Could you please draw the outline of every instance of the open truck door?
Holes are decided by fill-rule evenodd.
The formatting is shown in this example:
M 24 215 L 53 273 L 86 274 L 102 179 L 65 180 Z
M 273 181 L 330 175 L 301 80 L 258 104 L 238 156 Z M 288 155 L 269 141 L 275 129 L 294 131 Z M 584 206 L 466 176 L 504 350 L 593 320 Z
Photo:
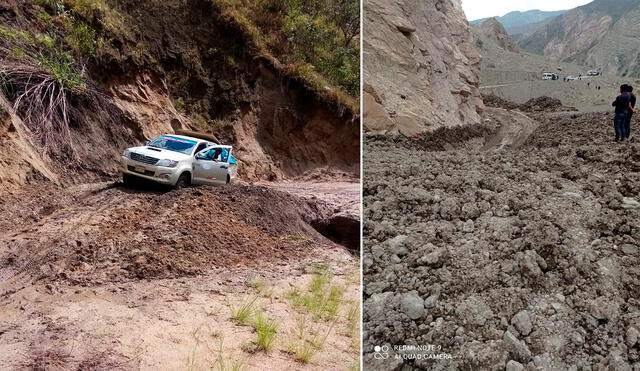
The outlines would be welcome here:
M 195 184 L 200 184 L 223 185 L 227 183 L 232 179 L 231 168 L 236 169 L 235 159 L 231 156 L 232 146 L 223 145 L 210 146 L 195 154 L 195 160 L 193 168 L 193 173 L 192 182 Z M 233 177 L 236 177 L 234 172 Z

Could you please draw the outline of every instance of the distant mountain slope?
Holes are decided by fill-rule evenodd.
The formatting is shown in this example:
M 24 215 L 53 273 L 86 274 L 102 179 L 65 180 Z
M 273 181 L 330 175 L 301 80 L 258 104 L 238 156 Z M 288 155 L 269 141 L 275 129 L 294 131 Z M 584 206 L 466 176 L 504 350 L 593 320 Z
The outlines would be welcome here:
M 525 24 L 519 26 L 515 26 L 507 30 L 510 36 L 514 41 L 518 43 L 528 38 L 536 32 L 544 27 L 555 19 L 555 17 L 546 19 L 540 22 Z
M 495 17 L 497 21 L 502 24 L 510 35 L 514 34 L 521 33 L 521 28 L 528 25 L 542 22 L 549 19 L 556 17 L 565 13 L 568 10 L 552 11 L 530 10 L 524 12 L 516 11 L 508 13 L 506 15 L 499 17 Z M 480 19 L 472 21 L 469 23 L 479 25 L 489 19 L 489 18 Z
M 576 63 L 599 69 L 607 73 L 612 73 L 623 76 L 640 76 L 640 0 L 596 0 L 591 3 L 572 10 L 554 19 L 542 28 L 520 42 L 520 48 L 533 53 L 541 54 L 555 60 Z

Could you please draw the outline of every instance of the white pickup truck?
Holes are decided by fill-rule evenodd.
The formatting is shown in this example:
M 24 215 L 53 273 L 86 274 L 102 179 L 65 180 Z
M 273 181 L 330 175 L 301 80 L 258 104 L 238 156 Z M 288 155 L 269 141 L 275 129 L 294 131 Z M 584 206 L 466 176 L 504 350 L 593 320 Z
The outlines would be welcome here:
M 192 136 L 164 134 L 142 146 L 129 148 L 122 153 L 123 175 L 123 183 L 129 184 L 138 177 L 178 188 L 183 188 L 193 184 L 204 184 L 221 185 L 233 182 L 237 174 L 237 163 L 232 153 L 232 146 L 218 144 L 210 140 Z

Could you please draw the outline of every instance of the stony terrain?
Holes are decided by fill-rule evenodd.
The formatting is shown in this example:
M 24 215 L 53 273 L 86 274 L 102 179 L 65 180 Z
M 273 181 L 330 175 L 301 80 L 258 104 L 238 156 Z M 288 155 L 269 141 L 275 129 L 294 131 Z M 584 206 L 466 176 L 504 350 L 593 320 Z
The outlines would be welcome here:
M 480 57 L 473 45 L 471 35 L 459 1 L 421 1 L 409 0 L 397 2 L 371 0 L 364 3 L 363 25 L 364 115 L 364 129 L 373 133 L 399 133 L 410 136 L 444 127 L 478 123 L 484 107 L 478 90 Z
M 636 143 L 614 143 L 610 113 L 539 112 L 531 111 L 530 129 L 512 146 L 468 146 L 468 138 L 456 147 L 437 145 L 446 136 L 441 133 L 414 141 L 398 137 L 368 137 L 365 141 L 364 220 L 364 339 L 365 367 L 374 370 L 426 369 L 433 370 L 630 370 L 640 368 L 640 270 L 638 266 L 640 255 L 640 146 Z M 396 360 L 393 350 L 385 361 L 374 357 L 376 346 L 411 345 L 436 345 L 436 350 L 425 353 L 449 353 L 453 359 Z M 476 141 L 489 145 L 494 139 L 510 121 L 488 128 Z M 449 143 L 457 136 L 451 133 Z

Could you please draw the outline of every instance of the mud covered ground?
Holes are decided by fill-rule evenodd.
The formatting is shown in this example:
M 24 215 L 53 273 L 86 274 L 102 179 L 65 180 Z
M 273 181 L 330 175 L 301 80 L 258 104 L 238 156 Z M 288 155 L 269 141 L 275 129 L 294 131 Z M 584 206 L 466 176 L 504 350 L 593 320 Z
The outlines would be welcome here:
M 319 183 L 299 184 L 307 196 L 287 191 L 288 186 L 239 184 L 222 187 L 194 187 L 178 191 L 142 184 L 130 189 L 117 182 L 85 184 L 64 188 L 42 185 L 27 187 L 20 193 L 3 197 L 0 203 L 0 358 L 0 369 L 185 369 L 192 370 L 229 369 L 238 365 L 246 369 L 275 368 L 346 369 L 359 358 L 358 324 L 352 319 L 359 316 L 359 267 L 357 254 L 320 233 L 317 226 L 345 213 L 356 216 L 352 211 L 355 183 L 344 183 L 339 189 Z M 278 328 L 272 350 L 256 350 L 256 333 L 251 324 L 260 315 L 275 322 Z M 320 317 L 296 300 L 298 293 L 336 304 L 330 319 Z M 231 320 L 234 311 L 248 304 L 251 308 L 247 323 L 239 324 Z M 322 271 L 323 289 L 310 292 L 310 282 L 316 280 Z M 311 354 L 306 364 L 300 360 L 303 350 Z M 294 344 L 312 344 L 303 349 Z M 349 233 L 359 235 L 357 228 Z
M 450 370 L 636 370 L 640 369 L 640 202 L 640 144 L 614 142 L 610 113 L 533 113 L 536 129 L 517 131 L 528 136 L 501 150 L 464 146 L 444 151 L 431 151 L 426 137 L 422 149 L 396 138 L 365 140 L 364 219 L 364 340 L 365 366 L 370 369 L 390 370 L 409 369 Z M 434 345 L 437 349 L 424 354 L 444 354 L 443 359 L 396 359 L 393 345 Z M 376 356 L 374 346 L 391 345 L 388 359 Z M 504 126 L 479 140 L 485 144 L 495 142 L 493 136 L 505 130 Z

